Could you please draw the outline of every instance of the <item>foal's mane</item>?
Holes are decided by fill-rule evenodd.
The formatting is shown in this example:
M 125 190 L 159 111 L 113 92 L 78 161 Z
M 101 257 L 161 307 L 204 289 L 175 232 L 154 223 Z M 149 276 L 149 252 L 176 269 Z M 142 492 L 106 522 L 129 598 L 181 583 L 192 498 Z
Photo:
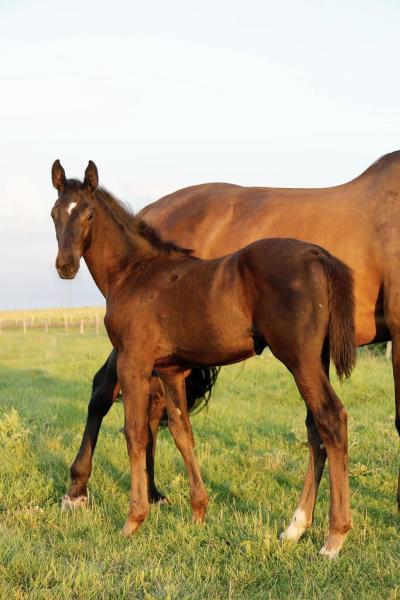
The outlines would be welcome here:
M 147 223 L 133 212 L 128 206 L 121 201 L 115 198 L 113 195 L 103 188 L 98 188 L 95 192 L 96 200 L 102 204 L 111 216 L 126 232 L 133 242 L 137 242 L 137 235 L 145 240 L 157 251 L 165 255 L 176 253 L 183 255 L 190 255 L 193 250 L 184 248 L 170 241 L 164 240 L 157 229 Z

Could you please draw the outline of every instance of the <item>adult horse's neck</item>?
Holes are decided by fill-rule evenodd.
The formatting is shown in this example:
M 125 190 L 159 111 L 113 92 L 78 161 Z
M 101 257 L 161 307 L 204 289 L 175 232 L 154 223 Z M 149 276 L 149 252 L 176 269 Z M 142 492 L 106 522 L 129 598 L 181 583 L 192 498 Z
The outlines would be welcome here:
M 154 256 L 155 252 L 150 243 L 138 236 L 133 235 L 113 211 L 107 202 L 107 194 L 100 190 L 95 192 L 96 200 L 96 209 L 90 243 L 88 247 L 82 255 L 95 282 L 102 294 L 107 298 L 115 287 L 120 284 L 134 263 L 148 259 Z M 134 219 L 127 214 L 127 218 Z

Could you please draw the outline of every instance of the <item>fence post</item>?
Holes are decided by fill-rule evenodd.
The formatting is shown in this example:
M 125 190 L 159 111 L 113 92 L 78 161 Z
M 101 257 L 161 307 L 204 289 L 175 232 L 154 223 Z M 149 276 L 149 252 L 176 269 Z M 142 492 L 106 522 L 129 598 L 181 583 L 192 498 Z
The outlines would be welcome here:
M 25 335 L 27 331 L 26 325 L 26 321 L 27 320 L 23 319 L 23 331 Z
M 84 333 L 84 321 L 82 318 L 80 321 L 80 334 L 83 335 Z
M 45 333 L 48 333 L 48 327 L 49 323 L 47 319 L 45 321 Z
M 386 346 L 386 350 L 385 355 L 386 359 L 390 359 L 392 354 L 392 342 L 390 341 L 388 341 Z
M 68 333 L 68 319 L 67 315 L 64 315 L 64 325 L 65 333 Z
M 96 336 L 99 336 L 99 317 L 97 313 L 96 314 Z

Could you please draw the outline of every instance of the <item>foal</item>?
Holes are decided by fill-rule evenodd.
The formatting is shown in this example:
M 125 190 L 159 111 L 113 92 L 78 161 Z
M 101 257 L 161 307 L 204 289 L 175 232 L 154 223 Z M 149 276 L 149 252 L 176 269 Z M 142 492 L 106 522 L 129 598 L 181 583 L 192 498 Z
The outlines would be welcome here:
M 352 276 L 348 268 L 320 247 L 295 240 L 275 238 L 259 241 L 223 258 L 209 261 L 192 257 L 189 251 L 161 239 L 154 229 L 128 213 L 122 205 L 98 186 L 97 167 L 90 160 L 83 183 L 67 179 L 63 167 L 56 160 L 51 175 L 59 196 L 52 210 L 59 249 L 55 265 L 61 278 L 75 278 L 82 255 L 107 304 L 105 323 L 112 344 L 118 351 L 117 370 L 124 397 L 125 428 L 131 475 L 131 496 L 129 514 L 122 532 L 128 536 L 138 529 L 147 516 L 149 508 L 146 456 L 148 437 L 150 380 L 155 368 L 165 386 L 169 428 L 188 470 L 193 520 L 203 522 L 208 500 L 196 459 L 185 394 L 185 378 L 190 368 L 203 365 L 213 366 L 237 362 L 259 353 L 267 346 L 292 374 L 309 411 L 307 425 L 311 458 L 302 494 L 291 524 L 282 537 L 295 540 L 311 525 L 318 486 L 327 454 L 330 465 L 330 514 L 329 535 L 320 553 L 333 557 L 337 555 L 351 526 L 348 480 L 347 414 L 329 382 L 328 373 L 330 354 L 340 376 L 349 375 L 355 362 Z M 321 461 L 321 440 L 326 452 Z

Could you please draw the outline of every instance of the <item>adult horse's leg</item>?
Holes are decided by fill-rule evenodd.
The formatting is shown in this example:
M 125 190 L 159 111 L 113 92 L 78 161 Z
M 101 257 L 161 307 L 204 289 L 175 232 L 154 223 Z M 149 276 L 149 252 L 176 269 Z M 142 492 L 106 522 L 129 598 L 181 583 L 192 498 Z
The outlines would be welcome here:
M 312 414 L 317 429 L 327 453 L 330 471 L 330 514 L 329 533 L 325 544 L 321 549 L 321 553 L 333 559 L 337 556 L 352 525 L 351 520 L 349 495 L 348 466 L 347 413 L 332 387 L 323 370 L 312 372 L 309 366 L 310 362 L 292 370 L 299 390 Z
M 145 364 L 138 364 L 137 354 L 131 352 L 123 351 L 118 354 L 117 368 L 118 372 L 118 379 L 121 385 L 124 399 L 124 407 L 125 419 L 124 428 L 130 465 L 131 492 L 128 516 L 122 531 L 125 536 L 129 536 L 138 529 L 147 516 L 149 509 L 148 484 L 146 457 L 146 452 L 149 440 L 149 417 L 150 385 L 152 365 L 147 368 Z
M 93 381 L 91 398 L 88 407 L 88 412 L 86 424 L 80 448 L 71 468 L 71 485 L 67 493 L 62 500 L 62 509 L 67 510 L 86 506 L 88 499 L 87 485 L 92 469 L 92 461 L 102 420 L 110 409 L 119 391 L 119 387 L 117 375 L 117 353 L 114 348 L 104 364 L 94 377 Z M 151 403 L 151 414 L 149 424 L 151 433 L 147 451 L 147 466 L 150 503 L 167 502 L 165 496 L 157 489 L 154 479 L 154 457 L 157 434 L 160 421 L 165 410 L 165 404 L 162 398 L 157 397 Z
M 67 492 L 62 501 L 62 509 L 66 510 L 86 505 L 88 500 L 87 484 L 92 470 L 92 459 L 102 421 L 104 417 L 108 412 L 119 389 L 118 385 L 116 369 L 116 361 L 117 355 L 115 350 L 113 350 L 106 362 L 96 374 L 93 380 L 92 393 L 88 408 L 86 424 L 80 448 L 76 457 L 71 467 L 71 484 Z
M 392 340 L 392 360 L 394 381 L 395 391 L 395 423 L 397 431 L 400 437 L 400 330 L 396 330 L 395 332 L 391 334 Z M 400 512 L 400 469 L 399 472 L 397 491 L 397 501 L 398 509 Z
M 384 307 L 385 319 L 390 331 L 390 337 L 392 341 L 392 364 L 394 381 L 395 397 L 395 423 L 397 431 L 400 437 L 400 307 L 398 290 L 399 288 L 399 283 L 396 278 L 394 281 L 389 280 L 385 282 L 385 303 Z M 400 512 L 400 469 L 399 471 L 397 493 L 397 501 L 398 509 Z
M 168 414 L 168 425 L 177 447 L 181 453 L 188 473 L 190 488 L 190 495 L 193 519 L 194 522 L 203 522 L 208 504 L 208 497 L 197 462 L 194 451 L 194 442 L 192 430 L 187 410 L 187 404 L 185 388 L 185 376 L 183 372 L 175 374 L 162 375 L 162 379 L 167 389 L 165 396 Z
M 311 409 L 307 408 L 306 424 L 310 457 L 302 492 L 297 506 L 292 518 L 291 522 L 286 530 L 281 533 L 279 537 L 281 541 L 289 540 L 287 541 L 297 542 L 306 529 L 312 525 L 314 514 L 314 509 L 320 482 L 323 472 L 327 456 L 326 450 L 317 429 Z M 325 373 L 329 379 L 329 350 L 325 344 L 322 359 Z

